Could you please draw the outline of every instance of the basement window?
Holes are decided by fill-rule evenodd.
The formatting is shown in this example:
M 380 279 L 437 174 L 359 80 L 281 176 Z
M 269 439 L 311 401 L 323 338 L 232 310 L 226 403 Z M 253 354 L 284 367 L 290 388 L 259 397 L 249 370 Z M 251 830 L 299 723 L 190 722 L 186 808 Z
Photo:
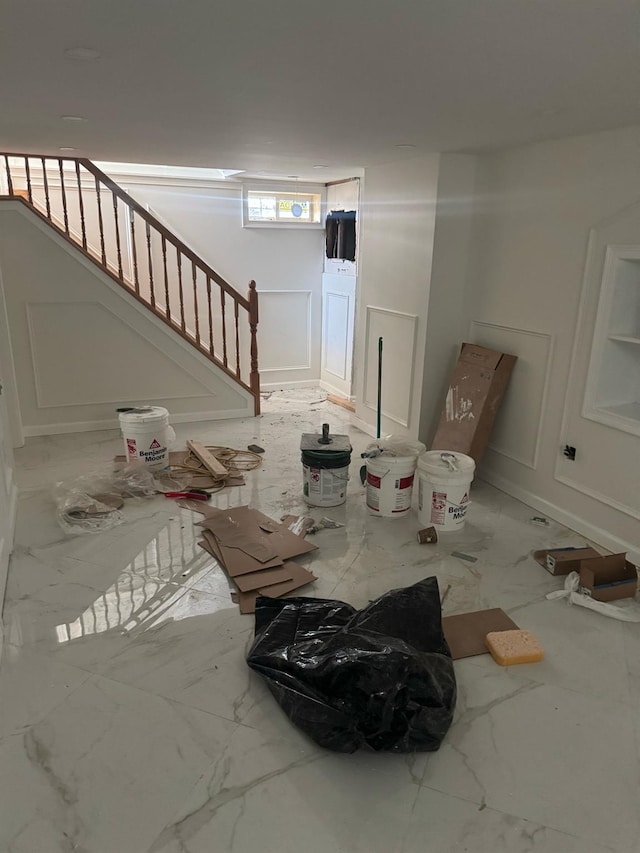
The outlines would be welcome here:
M 265 226 L 273 226 L 298 228 L 306 226 L 317 227 L 322 227 L 321 220 L 322 193 L 297 189 L 293 191 L 287 190 L 272 190 L 268 188 L 244 189 L 243 220 L 244 227 Z

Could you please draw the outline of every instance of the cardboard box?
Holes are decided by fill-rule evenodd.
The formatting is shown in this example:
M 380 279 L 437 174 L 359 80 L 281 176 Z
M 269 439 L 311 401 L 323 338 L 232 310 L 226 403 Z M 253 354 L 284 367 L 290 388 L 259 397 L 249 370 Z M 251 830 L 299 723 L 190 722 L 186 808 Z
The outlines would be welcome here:
M 566 575 L 573 571 L 579 572 L 583 561 L 602 557 L 595 549 L 588 547 L 583 548 L 564 548 L 537 550 L 533 554 L 535 560 L 552 575 Z
M 635 596 L 637 590 L 638 578 L 636 567 L 626 560 L 626 553 L 602 556 L 598 560 L 590 559 L 582 561 L 579 572 L 581 587 L 589 593 L 593 599 L 600 601 L 610 601 Z
M 467 454 L 479 463 L 487 446 L 494 421 L 516 360 L 515 356 L 502 353 L 469 343 L 463 343 L 460 355 L 451 379 L 444 407 L 431 449 L 455 451 Z

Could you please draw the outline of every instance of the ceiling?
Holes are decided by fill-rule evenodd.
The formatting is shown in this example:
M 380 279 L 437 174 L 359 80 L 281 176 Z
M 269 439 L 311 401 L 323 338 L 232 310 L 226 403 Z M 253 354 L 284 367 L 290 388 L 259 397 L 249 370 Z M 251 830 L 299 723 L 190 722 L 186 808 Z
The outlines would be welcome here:
M 59 154 L 61 147 L 77 149 L 64 154 L 101 160 L 240 169 L 265 176 L 280 175 L 327 180 L 357 174 L 368 165 L 418 156 L 427 151 L 482 151 L 539 140 L 640 123 L 640 0 L 321 0 L 12 0 L 1 0 L 0 31 L 0 151 Z M 99 57 L 89 61 L 70 58 L 64 50 L 80 47 L 99 52 Z M 87 121 L 64 120 L 62 116 L 80 116 Z

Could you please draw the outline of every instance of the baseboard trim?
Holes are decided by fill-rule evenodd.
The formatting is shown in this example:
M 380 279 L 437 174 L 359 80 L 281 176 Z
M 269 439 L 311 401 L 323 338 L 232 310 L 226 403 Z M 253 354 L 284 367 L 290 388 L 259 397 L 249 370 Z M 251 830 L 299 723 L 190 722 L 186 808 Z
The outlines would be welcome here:
M 480 478 L 536 510 L 591 540 L 611 552 L 627 552 L 629 560 L 636 565 L 640 564 L 640 551 L 637 546 L 612 535 L 603 529 L 515 484 L 509 480 L 489 471 L 483 471 Z
M 2 652 L 2 638 L 4 634 L 2 618 L 8 575 L 9 561 L 13 548 L 17 510 L 17 503 L 18 491 L 16 485 L 13 483 L 9 497 L 9 523 L 6 538 L 0 542 L 0 659 Z
M 347 399 L 351 402 L 355 401 L 354 400 L 353 395 L 347 395 L 344 391 L 340 389 L 328 382 L 322 379 L 320 379 L 318 384 L 320 388 L 330 393 Z
M 290 381 L 282 382 L 265 382 L 261 381 L 260 386 L 262 392 L 266 392 L 270 391 L 294 389 L 307 387 L 308 388 L 319 388 L 320 384 L 318 380 L 307 379 L 307 380 Z
M 362 419 L 353 414 L 351 416 L 351 421 L 352 425 L 371 437 L 376 438 L 376 428 Z
M 115 418 L 106 420 L 84 421 L 27 426 L 23 428 L 25 437 L 31 437 L 106 430 L 120 430 L 119 421 Z M 238 409 L 208 412 L 170 413 L 169 419 L 171 424 L 175 424 L 208 421 L 224 420 L 228 419 L 254 417 L 253 409 Z

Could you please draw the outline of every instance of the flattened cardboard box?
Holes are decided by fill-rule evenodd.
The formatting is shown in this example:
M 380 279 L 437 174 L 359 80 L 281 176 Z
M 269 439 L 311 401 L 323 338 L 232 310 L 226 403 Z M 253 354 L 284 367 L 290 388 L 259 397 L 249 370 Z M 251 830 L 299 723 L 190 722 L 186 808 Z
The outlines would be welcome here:
M 626 553 L 620 553 L 587 560 L 582 562 L 579 570 L 581 587 L 587 591 L 593 599 L 600 601 L 610 601 L 635 596 L 638 584 L 637 568 L 626 560 Z
M 291 567 L 293 575 L 292 580 L 272 585 L 259 590 L 253 590 L 249 592 L 244 592 L 232 593 L 232 599 L 237 599 L 241 615 L 255 612 L 255 602 L 259 594 L 274 598 L 280 598 L 286 596 L 311 583 L 317 579 L 315 575 L 298 564 L 284 564 Z
M 435 449 L 461 452 L 470 456 L 479 463 L 485 451 L 496 415 L 517 358 L 512 355 L 502 353 L 469 343 L 463 343 L 459 357 L 451 379 L 443 411 L 431 447 Z

